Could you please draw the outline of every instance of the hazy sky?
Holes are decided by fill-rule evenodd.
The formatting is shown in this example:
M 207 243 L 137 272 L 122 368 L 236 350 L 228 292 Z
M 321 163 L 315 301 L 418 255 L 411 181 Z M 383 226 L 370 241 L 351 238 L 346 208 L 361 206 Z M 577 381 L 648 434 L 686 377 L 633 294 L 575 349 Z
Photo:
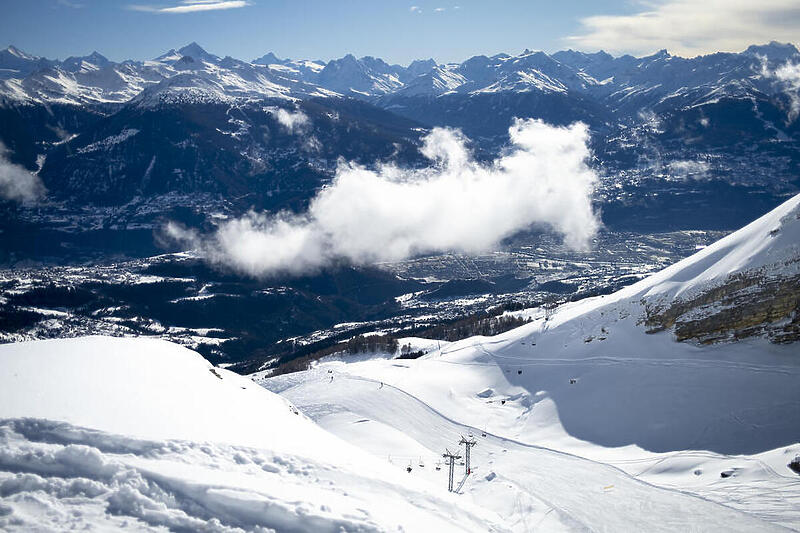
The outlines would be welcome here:
M 195 40 L 210 52 L 250 60 L 272 50 L 280 57 L 330 59 L 349 53 L 379 56 L 391 62 L 406 63 L 415 58 L 432 57 L 440 62 L 459 61 L 476 54 L 515 53 L 527 48 L 550 52 L 568 48 L 590 51 L 602 49 L 618 54 L 626 52 L 642 55 L 664 48 L 683 56 L 722 50 L 740 51 L 750 44 L 774 40 L 796 42 L 800 31 L 800 3 L 796 0 L 611 0 L 602 2 L 594 0 L 495 0 L 491 1 L 363 0 L 0 0 L 0 46 L 11 44 L 36 55 L 62 59 L 70 55 L 84 55 L 96 50 L 113 60 L 151 58 Z

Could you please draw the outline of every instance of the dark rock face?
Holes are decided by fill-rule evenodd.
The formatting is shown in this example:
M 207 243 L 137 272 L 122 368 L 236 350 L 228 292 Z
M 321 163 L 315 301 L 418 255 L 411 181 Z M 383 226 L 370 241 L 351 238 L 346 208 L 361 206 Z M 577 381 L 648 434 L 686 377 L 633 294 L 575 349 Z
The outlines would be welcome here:
M 646 311 L 645 325 L 649 334 L 673 328 L 677 341 L 693 341 L 706 344 L 763 335 L 773 343 L 790 343 L 800 340 L 800 275 L 772 278 L 757 270 L 732 275 L 722 284 L 688 300 L 677 300 L 665 306 L 656 306 L 645 303 Z M 794 259 L 791 263 L 798 263 L 800 259 Z
M 71 137 L 77 133 L 90 128 L 114 111 L 114 106 L 91 108 L 57 104 L 46 106 L 18 104 L 7 102 L 0 95 L 0 141 L 8 151 L 6 155 L 12 162 L 22 165 L 30 170 L 35 170 L 37 155 L 42 154 L 50 147 Z
M 416 97 L 390 96 L 382 101 L 381 105 L 400 115 L 430 126 L 445 126 L 462 129 L 470 138 L 490 138 L 499 144 L 507 142 L 507 131 L 515 118 L 536 118 L 555 125 L 567 125 L 577 121 L 585 122 L 599 132 L 606 132 L 611 129 L 609 125 L 614 119 L 607 108 L 593 100 L 577 94 L 530 92 L 503 92 L 473 95 L 450 94 L 439 97 L 420 96 Z
M 287 104 L 280 101 L 234 106 L 222 103 L 189 104 L 154 107 L 127 106 L 115 114 L 99 121 L 74 139 L 54 148 L 49 155 L 40 175 L 54 197 L 106 205 L 123 205 L 136 196 L 149 196 L 171 192 L 221 194 L 227 197 L 247 196 L 249 205 L 291 207 L 307 199 L 333 172 L 338 157 L 365 163 L 395 157 L 407 163 L 419 160 L 414 123 L 358 101 L 327 99 L 306 101 L 297 109 L 288 108 L 288 112 L 303 113 L 308 119 L 308 127 L 300 131 L 290 131 L 275 118 L 274 112 Z

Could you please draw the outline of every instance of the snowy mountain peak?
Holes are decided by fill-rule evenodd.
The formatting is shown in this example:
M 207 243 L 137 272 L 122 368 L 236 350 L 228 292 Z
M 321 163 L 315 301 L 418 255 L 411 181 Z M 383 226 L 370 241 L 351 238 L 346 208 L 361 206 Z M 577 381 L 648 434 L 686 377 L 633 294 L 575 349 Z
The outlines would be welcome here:
M 157 62 L 166 62 L 180 59 L 180 55 L 176 49 L 172 48 L 163 54 L 152 59 L 152 61 Z
M 438 65 L 434 59 L 430 58 L 425 60 L 415 60 L 410 63 L 407 68 L 410 70 L 425 69 L 430 70 Z
M 279 59 L 273 52 L 269 52 L 259 58 L 254 59 L 252 62 L 254 64 L 266 65 L 275 64 L 282 64 L 283 60 Z
M 782 62 L 800 53 L 796 47 L 790 43 L 780 43 L 776 41 L 771 41 L 770 43 L 763 45 L 752 45 L 747 48 L 744 53 L 750 55 L 766 57 L 770 61 Z
M 388 65 L 383 59 L 367 56 L 358 59 L 352 54 L 348 54 L 340 59 L 331 60 L 319 73 L 316 82 L 324 88 L 343 94 L 354 94 L 364 96 L 375 96 L 394 92 L 402 87 L 405 74 L 403 67 Z
M 516 58 L 536 57 L 540 58 L 544 60 L 545 58 L 552 61 L 551 57 L 547 54 L 540 50 L 534 50 L 526 49 Z M 508 57 L 513 57 L 512 55 Z
M 40 58 L 39 57 L 30 55 L 26 53 L 12 45 L 9 45 L 6 49 L 1 52 L 0 53 L 6 53 L 9 55 L 16 57 L 20 59 L 34 61 Z
M 348 95 L 356 98 L 381 99 L 389 106 L 391 97 L 438 96 L 450 94 L 483 95 L 514 92 L 587 96 L 611 111 L 635 112 L 662 106 L 668 98 L 670 106 L 693 106 L 719 101 L 721 97 L 744 98 L 782 95 L 785 88 L 773 79 L 754 80 L 754 68 L 758 69 L 762 57 L 767 57 L 769 69 L 777 69 L 788 61 L 800 62 L 800 54 L 793 45 L 777 43 L 749 47 L 743 54 L 722 53 L 690 58 L 671 56 L 665 49 L 641 59 L 630 56 L 614 57 L 605 52 L 585 53 L 569 50 L 551 54 L 527 49 L 520 54 L 476 55 L 459 64 L 439 65 L 432 59 L 412 61 L 407 67 L 388 63 L 381 58 L 349 54 L 329 62 L 281 59 L 271 52 L 249 63 L 232 58 L 222 59 L 208 52 L 194 41 L 178 49 L 172 49 L 152 61 L 113 63 L 99 53 L 57 61 L 34 57 L 12 46 L 0 51 L 0 80 L 18 80 L 0 87 L 2 95 L 12 100 L 23 101 L 83 103 L 128 101 L 147 87 L 185 71 L 215 70 L 214 76 L 234 81 L 245 71 L 252 82 L 259 75 L 270 84 L 283 87 L 277 91 L 284 94 L 327 94 Z M 239 84 L 224 82 L 233 88 Z
M 83 70 L 87 71 L 105 67 L 111 63 L 107 58 L 98 52 L 95 51 L 86 56 L 77 57 L 73 56 L 67 58 L 61 63 L 62 67 L 69 71 L 73 72 Z
M 219 60 L 218 56 L 209 53 L 198 44 L 193 42 L 177 50 L 181 56 L 188 56 L 196 60 L 215 62 Z
M 614 56 L 602 50 L 592 53 L 581 52 L 571 49 L 557 52 L 552 55 L 553 58 L 561 62 L 566 62 L 577 61 L 579 60 L 600 62 L 598 61 L 608 62 L 614 60 Z
M 104 56 L 98 52 L 97 51 L 93 51 L 92 53 L 87 56 L 86 57 L 87 60 L 90 60 L 94 62 L 107 63 L 110 61 Z
M 649 56 L 647 56 L 642 59 L 649 60 L 654 60 L 667 59 L 672 57 L 669 53 L 667 49 L 662 49 Z
M 334 65 L 341 64 L 349 64 L 347 63 L 353 64 L 358 62 L 357 58 L 351 53 L 349 53 L 337 60 L 330 60 L 329 64 L 333 63 Z
M 369 68 L 383 73 L 393 71 L 403 68 L 395 65 L 390 65 L 380 58 L 378 58 L 371 56 L 364 56 L 359 60 Z
M 185 57 L 189 57 L 198 62 L 205 61 L 215 63 L 221 59 L 217 56 L 209 53 L 198 44 L 196 42 L 192 42 L 178 49 L 172 49 L 157 57 L 152 61 L 171 65 L 179 61 Z
M 0 79 L 14 78 L 18 78 L 26 76 L 40 69 L 50 67 L 58 62 L 29 54 L 11 45 L 0 51 Z

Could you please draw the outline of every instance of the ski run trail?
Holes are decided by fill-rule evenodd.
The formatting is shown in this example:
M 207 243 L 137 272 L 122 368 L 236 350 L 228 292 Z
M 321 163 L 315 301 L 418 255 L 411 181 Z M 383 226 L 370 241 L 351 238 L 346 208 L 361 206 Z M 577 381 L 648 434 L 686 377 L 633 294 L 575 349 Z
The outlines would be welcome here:
M 399 339 L 400 344 L 430 352 L 418 360 L 403 360 L 382 356 L 358 360 L 330 357 L 305 372 L 270 378 L 263 373 L 252 376 L 262 385 L 282 395 L 330 432 L 397 467 L 447 490 L 443 451 L 459 449 L 460 436 L 472 435 L 479 443 L 471 450 L 475 472 L 464 481 L 462 497 L 499 514 L 504 525 L 512 530 L 681 531 L 800 529 L 800 477 L 787 466 L 800 452 L 800 348 L 795 344 L 775 345 L 760 337 L 707 345 L 675 341 L 672 332 L 648 333 L 641 323 L 646 306 L 691 297 L 744 272 L 770 277 L 795 276 L 800 270 L 800 196 L 796 196 L 751 224 L 666 269 L 613 294 L 566 304 L 551 312 L 536 308 L 513 313 L 533 320 L 520 328 L 492 337 L 475 337 L 452 343 L 433 343 L 426 339 Z M 713 503 L 762 521 L 759 525 L 713 508 L 698 509 Z

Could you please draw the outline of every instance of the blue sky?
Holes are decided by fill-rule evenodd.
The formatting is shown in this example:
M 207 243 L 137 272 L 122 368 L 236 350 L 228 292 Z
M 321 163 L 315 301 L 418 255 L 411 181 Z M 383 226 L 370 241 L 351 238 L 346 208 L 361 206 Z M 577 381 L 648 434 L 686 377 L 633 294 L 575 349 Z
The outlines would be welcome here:
M 280 57 L 330 59 L 349 53 L 379 56 L 391 62 L 406 63 L 415 58 L 432 57 L 439 61 L 459 61 L 476 54 L 515 53 L 527 48 L 553 51 L 569 48 L 591 51 L 603 48 L 614 53 L 646 54 L 664 47 L 683 56 L 722 50 L 738 51 L 754 42 L 793 41 L 800 32 L 800 3 L 795 0 L 760 0 L 749 7 L 732 0 L 656 0 L 564 1 L 516 0 L 473 1 L 467 0 L 338 0 L 2 0 L 0 15 L 0 46 L 11 44 L 36 55 L 62 59 L 70 55 L 84 55 L 96 50 L 113 60 L 151 58 L 195 40 L 210 52 L 250 60 L 272 50 Z

